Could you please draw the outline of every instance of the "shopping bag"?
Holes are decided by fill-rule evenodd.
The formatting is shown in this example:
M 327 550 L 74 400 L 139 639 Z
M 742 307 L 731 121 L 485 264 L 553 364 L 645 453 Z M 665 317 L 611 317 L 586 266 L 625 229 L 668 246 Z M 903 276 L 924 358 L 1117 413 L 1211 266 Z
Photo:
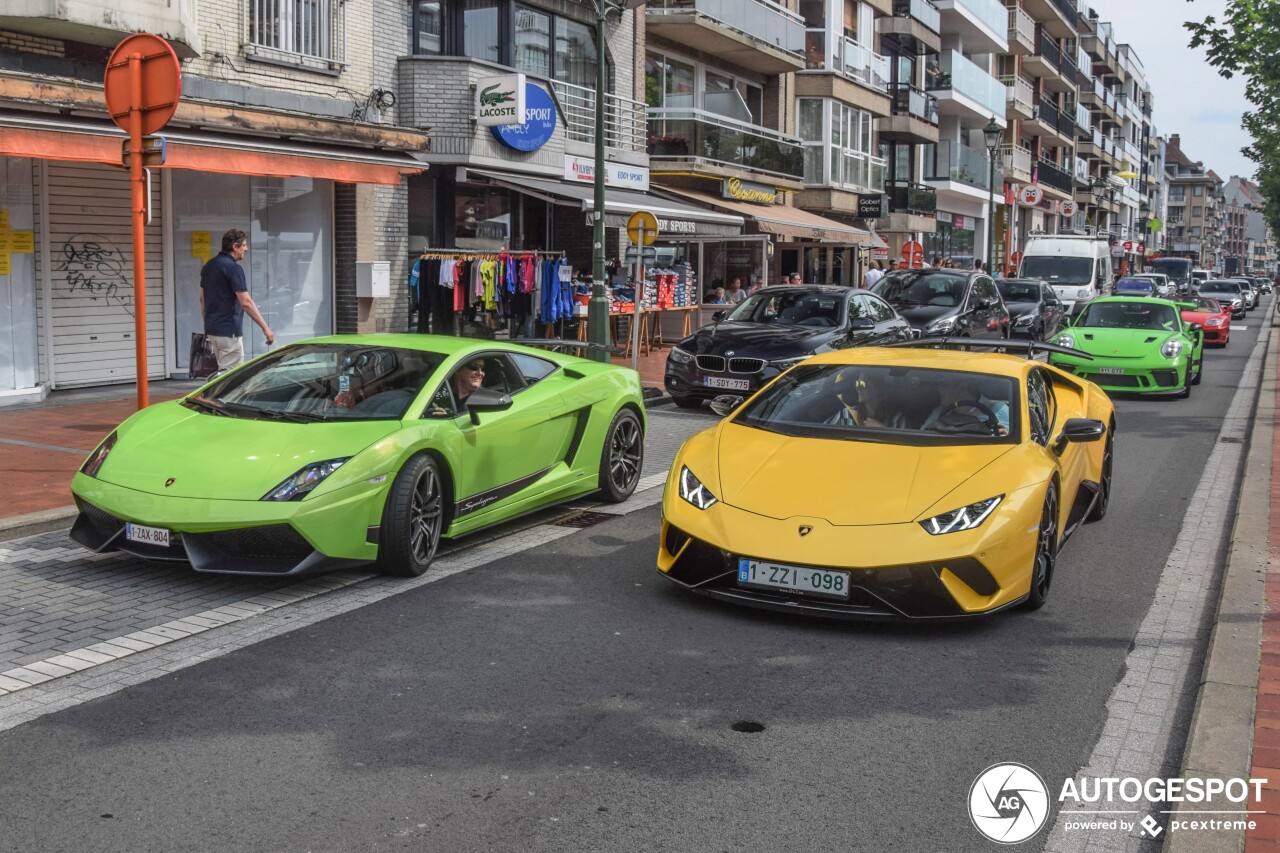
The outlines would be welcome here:
M 213 375 L 218 369 L 217 359 L 213 349 L 212 344 L 207 335 L 193 332 L 191 343 L 188 378 L 200 379 L 207 378 Z

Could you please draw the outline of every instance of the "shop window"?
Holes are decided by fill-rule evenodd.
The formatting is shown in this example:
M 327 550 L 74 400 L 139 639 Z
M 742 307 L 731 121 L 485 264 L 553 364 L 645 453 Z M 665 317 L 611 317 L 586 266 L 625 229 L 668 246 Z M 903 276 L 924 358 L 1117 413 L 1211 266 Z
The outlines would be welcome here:
M 460 248 L 489 249 L 500 249 L 507 246 L 510 234 L 511 216 L 510 195 L 507 190 L 488 187 L 459 185 L 455 195 L 455 245 Z
M 234 227 L 249 233 L 249 252 L 242 264 L 251 295 L 276 336 L 277 345 L 333 332 L 333 183 L 307 178 L 279 178 L 240 176 L 174 170 L 172 177 L 173 240 L 182 249 L 174 253 L 176 339 L 177 369 L 186 370 L 191 332 L 204 330 L 199 310 L 199 272 L 206 258 L 192 252 L 207 239 L 211 255 L 220 251 L 222 233 Z M 255 323 L 245 318 L 243 331 L 246 355 L 252 357 L 266 351 L 265 341 Z
M 251 45 L 266 48 L 283 53 L 329 60 L 338 60 L 342 58 L 335 49 L 339 40 L 335 37 L 340 29 L 339 19 L 341 4 L 335 0 L 249 0 L 249 40 Z

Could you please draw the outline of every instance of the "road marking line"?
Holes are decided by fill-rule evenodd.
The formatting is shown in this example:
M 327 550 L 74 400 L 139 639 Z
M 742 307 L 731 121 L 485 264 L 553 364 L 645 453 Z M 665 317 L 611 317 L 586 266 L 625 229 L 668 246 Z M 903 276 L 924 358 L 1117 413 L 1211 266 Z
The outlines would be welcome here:
M 0 697 L 77 672 L 85 672 L 94 667 L 245 620 L 358 584 L 379 576 L 373 573 L 337 573 L 319 578 L 311 578 L 286 588 L 255 596 L 79 649 L 60 653 L 37 662 L 0 674 Z M 460 548 L 436 560 L 426 575 L 411 584 L 398 587 L 386 595 L 396 594 L 488 563 L 507 555 L 541 545 L 579 531 L 548 524 L 538 524 L 516 532 L 509 537 Z M 661 472 L 640 479 L 632 497 L 620 504 L 591 503 L 590 507 L 604 506 L 616 508 L 613 514 L 619 517 L 652 505 L 660 500 L 667 473 Z M 58 663 L 62 656 L 85 662 L 88 666 L 73 668 L 70 663 Z
M 1087 764 L 1074 777 L 1078 787 L 1087 778 L 1119 776 L 1139 778 L 1163 778 L 1163 757 L 1174 734 L 1179 703 L 1186 697 L 1194 699 L 1199 685 L 1187 683 L 1194 651 L 1213 594 L 1218 594 L 1219 568 L 1206 554 L 1205 542 L 1210 556 L 1228 532 L 1230 501 L 1218 498 L 1226 487 L 1234 500 L 1252 414 L 1262 376 L 1261 366 L 1272 327 L 1265 326 L 1251 354 L 1202 475 L 1188 503 L 1188 509 L 1153 596 L 1125 662 L 1124 674 L 1106 702 L 1107 716 Z M 1068 833 L 1065 826 L 1070 816 L 1060 812 L 1044 848 L 1049 853 L 1068 850 L 1121 851 L 1132 849 L 1127 834 L 1104 829 L 1086 831 L 1082 846 L 1081 832 Z M 1133 724 L 1139 715 L 1160 720 L 1160 732 L 1153 733 Z M 1222 442 L 1227 437 L 1243 439 L 1238 442 Z

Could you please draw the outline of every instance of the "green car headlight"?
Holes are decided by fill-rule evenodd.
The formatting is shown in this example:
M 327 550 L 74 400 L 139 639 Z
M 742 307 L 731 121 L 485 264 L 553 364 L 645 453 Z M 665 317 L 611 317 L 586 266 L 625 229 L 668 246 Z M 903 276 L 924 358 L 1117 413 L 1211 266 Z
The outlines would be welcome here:
M 80 471 L 88 476 L 96 477 L 111 450 L 115 445 L 118 439 L 117 432 L 113 431 L 90 455 L 82 466 Z
M 1165 342 L 1161 348 L 1161 352 L 1164 357 L 1171 359 L 1177 359 L 1181 354 L 1184 346 L 1180 340 L 1172 339 Z
M 1003 499 L 1003 495 L 998 495 L 960 508 L 931 517 L 920 522 L 926 531 L 933 535 L 972 530 L 982 524 Z
M 261 499 L 267 501 L 286 501 L 301 500 L 351 457 L 345 457 L 306 465 L 281 483 Z
M 717 498 L 705 487 L 687 467 L 682 466 L 679 479 L 679 491 L 680 497 L 700 510 L 705 510 L 717 502 Z
M 684 364 L 694 361 L 694 356 L 690 353 L 678 347 L 673 347 L 670 352 L 668 357 L 672 362 Z
M 1074 337 L 1068 334 L 1063 334 L 1058 336 L 1055 342 L 1057 345 L 1070 348 L 1074 348 L 1075 344 Z

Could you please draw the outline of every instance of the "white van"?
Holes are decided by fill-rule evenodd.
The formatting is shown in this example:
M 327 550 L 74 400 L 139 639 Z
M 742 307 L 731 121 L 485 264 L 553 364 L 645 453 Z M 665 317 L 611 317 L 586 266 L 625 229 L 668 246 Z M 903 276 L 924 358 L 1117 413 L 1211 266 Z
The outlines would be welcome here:
M 1071 314 L 1078 313 L 1089 300 L 1106 294 L 1110 285 L 1112 272 L 1110 247 L 1107 240 L 1092 236 L 1062 235 L 1044 235 L 1028 237 L 1019 270 L 1019 277 L 1042 280 L 1049 284 Z

